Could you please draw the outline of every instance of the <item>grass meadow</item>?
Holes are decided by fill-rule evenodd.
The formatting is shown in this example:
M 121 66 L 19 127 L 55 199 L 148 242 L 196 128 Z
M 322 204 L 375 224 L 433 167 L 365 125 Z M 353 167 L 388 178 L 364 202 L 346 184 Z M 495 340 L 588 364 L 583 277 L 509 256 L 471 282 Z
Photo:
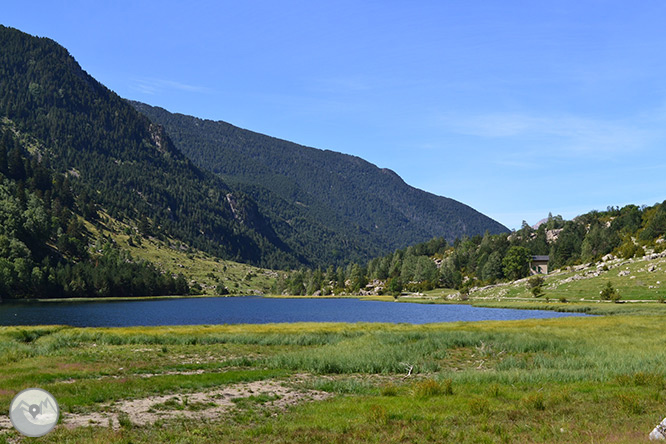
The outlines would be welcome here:
M 373 324 L 296 324 L 110 328 L 74 328 L 62 326 L 0 327 L 0 405 L 8 406 L 16 392 L 35 386 L 46 389 L 58 399 L 64 417 L 112 411 L 121 401 L 168 395 L 185 397 L 196 392 L 253 382 L 274 381 L 297 390 L 329 393 L 325 400 L 295 402 L 279 408 L 270 406 L 280 397 L 256 394 L 235 399 L 229 411 L 213 417 L 172 417 L 149 424 L 137 424 L 126 414 L 116 427 L 84 425 L 72 428 L 62 424 L 39 442 L 94 442 L 105 443 L 170 442 L 453 442 L 458 443 L 645 442 L 651 429 L 666 415 L 666 315 L 617 315 L 561 319 L 415 325 Z M 7 428 L 0 430 L 0 442 L 32 441 Z M 156 409 L 186 409 L 186 402 L 162 401 Z M 204 412 L 209 404 L 199 403 L 197 409 Z

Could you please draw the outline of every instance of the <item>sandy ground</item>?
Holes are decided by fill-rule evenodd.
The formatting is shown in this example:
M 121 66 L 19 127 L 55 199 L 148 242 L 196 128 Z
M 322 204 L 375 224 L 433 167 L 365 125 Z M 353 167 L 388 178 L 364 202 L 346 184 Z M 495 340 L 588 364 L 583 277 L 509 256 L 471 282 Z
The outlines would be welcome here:
M 251 396 L 268 395 L 271 400 L 264 403 L 262 405 L 277 412 L 291 405 L 303 402 L 323 400 L 332 396 L 332 394 L 320 391 L 297 389 L 282 381 L 266 380 L 247 383 L 234 384 L 208 391 L 156 396 L 130 400 L 124 400 L 111 404 L 102 405 L 102 412 L 82 413 L 84 414 L 62 413 L 62 425 L 71 428 L 86 426 L 100 426 L 120 428 L 119 417 L 126 418 L 134 424 L 141 425 L 148 425 L 160 420 L 179 418 L 216 420 L 235 407 L 234 398 L 247 398 Z M 0 415 L 0 430 L 12 428 L 11 423 L 7 415 Z

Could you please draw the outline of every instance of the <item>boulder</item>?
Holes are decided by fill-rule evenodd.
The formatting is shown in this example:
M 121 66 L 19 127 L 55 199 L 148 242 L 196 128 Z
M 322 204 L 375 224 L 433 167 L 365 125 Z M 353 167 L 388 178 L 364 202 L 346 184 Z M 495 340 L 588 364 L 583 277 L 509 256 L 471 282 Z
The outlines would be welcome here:
M 662 440 L 666 440 L 666 418 L 664 418 L 661 423 L 657 425 L 649 435 L 650 442 L 651 441 Z

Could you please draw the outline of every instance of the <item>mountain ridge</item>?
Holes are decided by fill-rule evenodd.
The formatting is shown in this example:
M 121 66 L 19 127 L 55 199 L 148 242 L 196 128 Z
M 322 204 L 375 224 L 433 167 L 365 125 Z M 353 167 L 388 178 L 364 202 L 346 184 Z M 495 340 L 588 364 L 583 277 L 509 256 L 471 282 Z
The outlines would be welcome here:
M 0 25 L 0 127 L 22 147 L 23 153 L 54 173 L 65 175 L 78 199 L 77 207 L 85 219 L 93 220 L 101 208 L 117 221 L 137 221 L 143 232 L 169 236 L 218 257 L 271 268 L 291 268 L 362 262 L 401 247 L 443 235 L 449 240 L 468 235 L 509 231 L 503 226 L 462 203 L 419 190 L 406 184 L 395 172 L 375 166 L 359 157 L 312 148 L 224 124 L 179 115 L 190 124 L 177 131 L 174 122 L 160 122 L 135 109 L 141 104 L 127 101 L 86 73 L 66 49 L 51 39 L 34 36 Z M 146 112 L 159 109 L 144 105 Z M 165 117 L 175 116 L 162 109 Z
M 116 218 L 148 219 L 156 231 L 164 231 L 197 248 L 221 257 L 277 268 L 300 265 L 303 261 L 277 238 L 270 224 L 259 214 L 254 214 L 255 228 L 250 227 L 239 220 L 231 210 L 227 196 L 230 192 L 238 203 L 237 212 L 245 205 L 252 206 L 251 201 L 240 192 L 232 189 L 220 178 L 195 166 L 183 153 L 175 148 L 164 130 L 139 113 L 123 99 L 86 73 L 64 47 L 51 39 L 34 37 L 15 29 L 1 26 L 0 34 L 0 114 L 16 131 L 38 141 L 43 148 L 35 154 L 55 172 L 67 174 L 76 192 L 91 202 L 91 208 L 98 204 Z
M 293 207 L 297 205 L 302 216 L 331 230 L 344 239 L 353 241 L 363 249 L 364 259 L 441 235 L 452 241 L 456 238 L 480 234 L 487 230 L 492 233 L 509 232 L 507 228 L 470 207 L 453 199 L 436 195 L 408 185 L 397 173 L 386 168 L 381 168 L 357 156 L 305 146 L 238 127 L 223 121 L 214 121 L 170 112 L 165 109 L 134 101 L 129 101 L 134 107 L 155 122 L 163 126 L 177 147 L 198 166 L 214 173 L 249 194 L 267 211 L 272 211 L 277 219 L 288 220 L 279 210 L 271 209 L 271 200 L 279 198 Z

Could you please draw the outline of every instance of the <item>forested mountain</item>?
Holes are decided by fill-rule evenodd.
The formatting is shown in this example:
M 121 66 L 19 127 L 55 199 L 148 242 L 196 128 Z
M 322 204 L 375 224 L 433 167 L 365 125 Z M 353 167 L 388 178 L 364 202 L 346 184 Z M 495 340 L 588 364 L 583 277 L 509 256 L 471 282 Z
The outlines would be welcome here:
M 148 262 L 133 259 L 127 252 L 116 247 L 111 239 L 101 238 L 93 239 L 86 227 L 82 215 L 86 214 L 97 223 L 94 205 L 82 194 L 76 194 L 64 174 L 54 173 L 35 157 L 27 154 L 26 147 L 11 128 L 0 128 L 0 302 L 4 298 L 40 297 L 44 298 L 63 297 L 131 296 L 177 294 L 188 294 L 189 287 L 184 277 L 164 273 Z
M 35 195 L 47 214 L 63 206 L 77 218 L 94 222 L 101 209 L 114 219 L 140 225 L 144 233 L 167 236 L 221 258 L 278 268 L 360 262 L 395 249 L 439 235 L 451 240 L 459 236 L 509 230 L 461 203 L 409 187 L 393 172 L 381 169 L 356 157 L 301 146 L 240 129 L 220 122 L 209 122 L 126 101 L 86 74 L 66 49 L 49 39 L 34 37 L 12 28 L 0 26 L 0 127 L 9 164 L 3 176 L 3 196 L 11 196 L 21 202 Z M 86 260 L 85 239 L 81 237 L 78 252 L 68 257 L 58 246 L 73 216 L 61 219 L 57 210 L 55 218 L 61 220 L 40 236 L 27 236 L 30 260 L 36 265 L 47 258 L 73 263 Z M 66 181 L 75 203 L 65 205 L 46 184 L 46 175 L 52 181 Z M 12 172 L 11 162 L 24 164 L 25 174 Z M 9 240 L 17 234 L 6 231 Z M 149 117 L 134 109 L 139 106 Z M 24 205 L 17 214 L 28 210 Z
M 177 149 L 160 127 L 152 123 L 129 104 L 83 71 L 65 49 L 50 39 L 34 37 L 14 29 L 0 26 L 0 126 L 16 140 L 22 152 L 37 160 L 42 167 L 57 174 L 66 174 L 73 190 L 82 200 L 81 207 L 87 217 L 94 217 L 96 207 L 103 208 L 116 219 L 142 219 L 152 231 L 166 233 L 194 247 L 222 257 L 277 268 L 293 266 L 305 261 L 279 239 L 268 220 L 258 211 L 255 203 L 241 192 L 234 191 L 217 176 L 198 168 Z
M 449 240 L 478 234 L 508 232 L 507 228 L 462 203 L 411 187 L 392 171 L 380 168 L 360 158 L 331 151 L 311 148 L 242 129 L 221 121 L 217 122 L 169 112 L 163 109 L 132 101 L 137 109 L 164 128 L 176 146 L 198 166 L 211 171 L 250 195 L 260 204 L 261 209 L 275 218 L 286 222 L 281 228 L 291 228 L 279 233 L 293 244 L 299 243 L 315 257 L 315 263 L 324 264 L 352 260 L 362 260 L 435 237 L 443 237 Z

